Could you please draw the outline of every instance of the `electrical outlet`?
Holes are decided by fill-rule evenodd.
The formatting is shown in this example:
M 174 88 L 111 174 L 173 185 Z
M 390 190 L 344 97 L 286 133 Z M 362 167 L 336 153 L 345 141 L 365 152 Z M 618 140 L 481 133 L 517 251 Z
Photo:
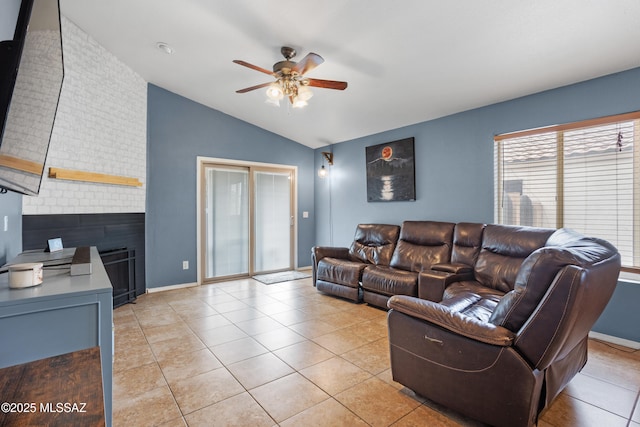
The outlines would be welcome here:
M 6 214 L 4 217 L 3 223 L 4 221 L 3 229 L 5 232 L 8 231 L 8 217 Z
M 183 270 L 188 270 L 189 268 L 189 261 L 184 260 L 182 264 Z

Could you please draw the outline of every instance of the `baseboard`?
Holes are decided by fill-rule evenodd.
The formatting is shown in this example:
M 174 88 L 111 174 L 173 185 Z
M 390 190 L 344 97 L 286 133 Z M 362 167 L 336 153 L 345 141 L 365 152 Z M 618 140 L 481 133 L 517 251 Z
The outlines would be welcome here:
M 600 333 L 591 331 L 589 333 L 589 338 L 591 338 L 606 342 L 617 345 L 623 346 L 632 349 L 636 350 L 640 349 L 640 342 L 638 342 L 621 338 Z
M 186 288 L 199 286 L 197 282 L 193 282 L 191 283 L 187 283 L 172 285 L 165 286 L 153 288 L 147 288 L 145 293 L 154 293 L 173 290 L 182 289 Z M 312 266 L 307 266 L 296 269 L 296 271 L 305 272 L 312 274 Z
M 148 293 L 154 293 L 173 290 L 181 289 L 198 286 L 199 285 L 195 282 L 191 282 L 193 283 L 188 283 L 172 285 L 152 288 L 147 288 L 146 291 Z

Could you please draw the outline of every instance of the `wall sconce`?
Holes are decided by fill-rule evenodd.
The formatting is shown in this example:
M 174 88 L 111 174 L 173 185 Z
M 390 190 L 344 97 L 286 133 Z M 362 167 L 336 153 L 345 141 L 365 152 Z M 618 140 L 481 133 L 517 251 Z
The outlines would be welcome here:
M 325 169 L 324 163 L 325 159 L 329 165 L 333 165 L 333 153 L 331 152 L 322 152 L 323 160 L 323 161 L 322 165 L 318 172 L 318 176 L 321 178 L 325 178 L 326 177 L 328 173 L 327 169 Z

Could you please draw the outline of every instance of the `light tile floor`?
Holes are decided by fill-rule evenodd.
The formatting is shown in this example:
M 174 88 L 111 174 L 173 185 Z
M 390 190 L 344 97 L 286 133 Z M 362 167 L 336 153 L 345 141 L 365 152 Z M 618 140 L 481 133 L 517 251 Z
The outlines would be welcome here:
M 476 426 L 480 424 L 423 399 L 392 380 L 390 372 L 385 311 L 363 304 L 359 305 L 317 292 L 309 278 L 266 286 L 250 278 L 199 287 L 142 295 L 137 302 L 114 309 L 115 349 L 113 388 L 114 426 L 408 426 Z M 540 418 L 539 427 L 592 426 L 615 426 L 640 427 L 640 353 L 591 340 L 589 362 Z

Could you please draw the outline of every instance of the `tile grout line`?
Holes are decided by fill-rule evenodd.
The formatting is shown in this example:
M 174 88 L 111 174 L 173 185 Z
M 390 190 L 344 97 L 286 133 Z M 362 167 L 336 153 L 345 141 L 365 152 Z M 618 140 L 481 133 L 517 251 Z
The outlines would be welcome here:
M 165 382 L 170 391 L 175 402 L 182 415 L 182 419 L 183 418 L 188 414 L 184 414 L 183 410 L 180 407 L 175 399 L 175 396 L 172 389 L 170 384 L 160 366 L 159 367 L 159 362 L 157 358 L 157 354 L 154 352 L 150 342 L 149 342 L 147 334 L 146 335 L 145 330 L 140 323 L 140 319 L 137 314 L 135 310 L 132 310 L 132 311 L 137 323 L 137 325 L 140 329 L 141 330 L 146 342 L 149 346 L 151 350 L 151 352 L 154 358 L 154 361 L 161 372 L 163 376 Z M 172 306 L 170 300 L 169 302 L 165 302 L 178 316 L 186 325 L 188 329 L 195 333 L 198 338 L 200 339 L 196 331 L 192 329 L 192 328 L 179 313 L 175 312 L 175 307 Z M 288 366 L 295 372 L 301 375 L 312 383 L 317 386 L 315 383 L 303 375 L 296 369 L 285 361 L 279 358 L 274 352 L 274 350 L 269 350 L 268 348 L 268 352 L 272 354 Z M 229 371 L 227 365 L 223 363 L 216 357 L 216 359 L 220 362 L 222 367 L 225 367 L 228 372 L 241 384 L 232 372 Z M 345 359 L 339 354 L 337 354 L 328 349 L 325 349 L 335 356 L 336 357 L 338 357 L 350 363 L 352 363 Z M 222 313 L 216 312 L 221 315 L 230 322 L 237 327 L 236 322 L 235 322 L 231 319 L 230 319 L 223 315 L 226 313 Z M 338 401 L 331 395 L 327 393 L 328 398 L 324 400 L 328 400 L 330 398 L 334 400 L 344 407 L 344 405 Z M 304 340 L 307 341 L 312 342 L 317 345 L 323 348 L 320 344 L 316 343 L 311 339 L 304 336 L 301 336 L 306 339 Z M 264 314 L 267 318 L 268 317 L 279 323 L 278 321 L 274 319 L 269 315 L 263 312 L 260 313 Z M 215 352 L 214 354 L 210 347 L 205 345 L 205 346 L 212 354 L 215 358 Z M 370 319 L 362 319 L 361 323 L 360 321 L 355 324 L 362 323 L 368 321 L 370 321 Z M 253 397 L 248 389 L 243 385 L 243 389 Z M 285 327 L 289 330 L 291 325 L 287 326 L 288 325 L 283 325 L 283 327 Z M 337 330 L 348 328 L 346 327 L 354 326 L 352 325 L 348 326 L 343 327 L 345 328 L 340 328 Z M 210 306 L 210 304 L 206 301 L 202 301 L 206 304 Z M 238 298 L 231 295 L 234 299 L 239 300 Z M 253 336 L 248 334 L 247 335 L 252 338 L 253 338 Z M 260 311 L 259 308 L 253 308 L 259 311 Z M 223 399 L 223 401 L 231 397 L 233 396 Z M 338 310 L 341 311 L 348 311 L 345 309 L 343 310 Z M 161 326 L 170 326 L 168 325 L 158 325 Z M 291 307 L 291 309 L 296 309 L 295 307 Z M 347 409 L 351 412 L 353 412 L 352 411 L 345 407 Z M 214 306 L 211 308 L 215 310 Z M 367 343 L 368 344 L 363 344 L 363 346 L 369 344 Z M 282 348 L 285 348 L 289 346 L 286 346 Z M 291 416 L 294 416 L 298 414 L 295 414 Z M 354 413 L 354 415 L 356 415 L 357 416 L 358 415 Z M 359 416 L 358 418 L 362 420 Z M 200 300 L 200 298 L 197 299 Z M 300 323 L 302 322 L 297 322 Z M 148 326 L 151 327 L 153 326 Z M 296 344 L 291 344 L 294 345 Z M 320 363 L 322 362 L 317 362 Z
M 278 380 L 292 374 L 296 373 L 327 394 L 328 398 L 316 404 L 309 408 L 304 409 L 297 413 L 292 415 L 286 419 L 281 421 L 283 422 L 296 416 L 302 413 L 311 408 L 316 406 L 329 400 L 333 400 L 351 413 L 360 420 L 366 424 L 369 424 L 349 408 L 344 405 L 331 394 L 303 374 L 297 369 L 278 356 L 275 351 L 298 344 L 299 343 L 296 343 L 274 350 L 267 348 L 268 352 L 274 356 L 285 364 L 293 370 L 293 372 L 282 377 L 277 378 L 260 385 L 254 388 L 260 387 Z M 254 397 L 250 390 L 245 387 L 233 373 L 227 367 L 227 365 L 221 362 L 222 364 L 241 385 L 244 389 L 251 397 L 268 415 L 276 424 L 276 425 L 280 425 L 282 423 L 277 422 L 269 412 Z M 282 326 L 300 335 L 307 341 L 315 344 L 331 353 L 333 356 L 331 357 L 337 357 L 342 359 L 351 364 L 351 362 L 345 359 L 339 354 L 337 354 L 330 350 L 324 347 L 312 340 L 312 339 L 300 334 L 294 330 L 289 327 L 292 325 L 284 325 Z M 261 311 L 259 307 L 252 307 L 269 318 L 275 321 L 280 324 L 282 324 L 268 314 Z M 224 317 L 237 327 L 236 322 L 229 319 L 221 313 Z M 318 362 L 304 368 L 307 368 L 321 363 L 323 362 Z M 250 338 L 255 339 L 253 335 L 247 334 Z M 298 308 L 290 306 L 292 310 L 296 309 Z M 248 360 L 252 358 L 248 358 L 243 360 Z M 339 310 L 341 311 L 347 311 L 346 310 Z M 297 323 L 303 323 L 302 321 Z M 372 377 L 376 377 L 373 374 Z M 341 329 L 346 329 L 344 328 L 338 328 Z M 368 320 L 363 320 L 364 322 Z
M 638 407 L 638 404 L 640 400 L 640 391 L 639 391 L 636 396 L 636 398 L 630 414 L 629 417 L 627 424 L 627 427 L 630 427 L 632 422 L 633 422 L 633 416 L 636 410 L 639 410 L 640 412 L 640 407 Z
M 259 402 L 255 400 L 254 396 L 251 394 L 250 390 L 246 388 L 246 387 L 233 373 L 233 372 L 228 369 L 228 365 L 224 363 L 217 358 L 215 354 L 209 346 L 205 344 L 205 348 L 220 362 L 222 368 L 224 368 L 242 387 L 244 391 L 216 402 L 206 406 L 202 408 L 199 408 L 193 411 L 186 415 L 183 410 L 179 405 L 177 401 L 173 390 L 169 382 L 164 373 L 159 365 L 159 361 L 157 360 L 157 356 L 152 348 L 151 349 L 156 364 L 160 370 L 163 376 L 164 380 L 172 395 L 173 399 L 181 414 L 183 420 L 186 422 L 185 416 L 190 414 L 196 412 L 205 408 L 219 403 L 231 398 L 239 395 L 246 392 L 257 405 L 261 407 L 264 412 L 271 418 L 276 425 L 280 425 L 273 417 Z M 294 371 L 290 375 L 294 373 L 298 373 L 300 375 L 304 378 L 307 378 L 301 374 L 293 367 L 288 364 L 283 360 L 278 357 L 274 352 L 274 351 L 267 348 L 268 352 L 280 360 L 288 366 Z M 201 339 L 195 330 L 193 330 L 189 324 L 178 314 L 181 319 L 192 332 L 201 340 Z M 142 331 L 146 342 L 151 347 L 151 343 L 149 342 L 145 333 L 144 334 L 144 329 L 139 323 L 137 316 L 136 315 L 136 320 L 138 320 L 138 325 Z M 236 322 L 224 316 L 225 313 L 216 312 L 222 316 L 226 319 L 233 325 L 237 327 Z M 267 384 L 283 377 L 278 378 L 270 381 L 264 384 L 259 385 L 261 386 Z M 327 393 L 328 398 L 324 400 L 327 400 L 334 397 Z M 272 318 L 264 312 L 260 312 L 267 317 Z M 254 339 L 252 335 L 247 334 L 248 337 Z M 169 302 L 168 304 L 171 308 L 175 310 Z M 288 418 L 290 418 L 299 414 L 297 413 Z M 210 306 L 206 301 L 202 301 L 206 304 Z M 240 301 L 237 297 L 233 297 L 237 300 Z M 289 329 L 286 325 L 282 325 L 288 329 Z M 304 336 L 305 340 L 310 340 L 305 337 Z M 229 342 L 237 341 L 238 340 L 233 340 Z M 211 308 L 215 310 L 216 308 L 212 307 Z M 260 309 L 254 308 L 255 309 L 259 310 Z M 252 358 L 247 358 L 247 360 Z M 283 347 L 284 348 L 287 346 Z
M 339 354 L 318 343 L 314 339 L 369 322 L 376 322 L 380 321 L 378 316 L 374 316 L 367 311 L 360 311 L 358 306 L 347 306 L 339 304 L 327 304 L 327 310 L 311 310 L 307 312 L 304 308 L 313 306 L 324 300 L 313 296 L 308 292 L 302 290 L 302 286 L 276 292 L 261 292 L 261 289 L 253 285 L 241 285 L 235 288 L 231 284 L 223 288 L 219 288 L 220 294 L 233 299 L 229 302 L 240 302 L 248 307 L 243 309 L 227 311 L 224 313 L 218 312 L 207 299 L 215 300 L 216 295 L 201 294 L 190 288 L 185 293 L 181 290 L 171 294 L 170 297 L 150 300 L 148 305 L 135 309 L 131 309 L 132 317 L 136 321 L 135 325 L 140 331 L 157 367 L 160 371 L 163 379 L 181 416 L 182 421 L 187 424 L 185 416 L 189 414 L 185 414 L 178 404 L 176 397 L 164 372 L 161 367 L 156 352 L 149 341 L 149 337 L 140 323 L 141 319 L 146 323 L 152 324 L 151 318 L 155 317 L 154 312 L 163 315 L 164 308 L 169 308 L 178 318 L 180 322 L 185 324 L 188 331 L 194 334 L 209 352 L 220 364 L 241 386 L 243 391 L 211 404 L 195 410 L 189 413 L 194 413 L 205 408 L 218 404 L 246 392 L 255 404 L 264 412 L 275 425 L 279 425 L 302 413 L 331 399 L 359 420 L 369 425 L 365 420 L 327 391 L 299 371 L 317 365 L 325 361 L 315 362 L 308 366 L 298 369 L 276 354 L 277 351 L 305 342 L 315 345 L 327 351 L 331 356 L 354 365 L 371 375 L 369 379 L 375 378 L 387 384 L 392 385 L 385 380 L 386 376 L 380 377 L 385 371 L 375 374 L 368 369 L 362 368 L 344 357 L 348 353 L 364 347 L 384 338 L 380 337 L 364 343 Z M 208 306 L 218 315 L 240 330 L 247 336 L 266 348 L 265 354 L 270 354 L 290 368 L 293 372 L 252 388 L 251 390 L 296 373 L 319 389 L 323 391 L 328 397 L 312 406 L 292 415 L 278 423 L 262 404 L 256 400 L 251 392 L 228 368 L 229 364 L 223 363 L 214 352 L 212 347 L 206 344 L 195 330 L 195 326 L 188 322 L 188 318 L 184 317 L 176 309 L 177 305 L 183 299 L 187 305 L 188 299 L 204 303 Z M 251 334 L 238 327 L 238 323 L 254 321 L 258 321 L 261 319 L 270 319 L 290 331 L 301 336 L 305 340 L 273 349 L 267 347 L 255 338 L 256 334 Z M 330 313 L 336 314 L 341 313 L 356 315 L 359 320 L 353 324 L 347 326 L 341 325 L 335 330 L 310 338 L 291 327 L 306 322 L 320 322 Z M 290 311 L 299 311 L 304 314 L 299 316 L 292 314 L 288 317 L 282 316 L 278 318 L 296 321 L 290 324 L 285 324 L 271 316 L 287 312 L 278 312 L 270 314 L 261 311 L 257 304 L 262 295 L 277 300 L 277 304 L 282 304 L 290 307 Z M 631 389 L 627 387 L 612 383 L 606 379 L 593 374 L 582 372 L 586 377 L 619 387 L 624 390 L 635 392 L 635 399 L 626 423 L 627 427 L 638 425 L 633 420 L 634 414 L 640 404 L 640 391 Z M 452 419 L 450 415 L 445 412 L 441 412 L 422 401 L 415 401 L 420 404 L 409 412 L 401 416 L 390 424 L 396 423 L 408 417 L 422 406 L 437 412 L 447 418 Z M 240 312 L 235 316 L 230 313 L 250 309 L 261 313 L 265 317 L 243 319 Z M 592 407 L 624 419 L 624 417 L 592 403 L 567 395 L 569 397 Z M 161 326 L 168 326 L 176 324 L 178 320 L 174 320 L 168 325 L 158 325 Z M 349 390 L 357 386 L 356 384 L 336 394 Z M 177 338 L 169 338 L 157 342 L 183 338 L 181 336 Z M 237 341 L 238 338 L 221 344 Z M 294 359 L 290 359 L 294 364 L 299 365 Z M 615 360 L 616 354 L 611 354 L 612 359 Z M 247 360 L 258 356 L 253 356 L 241 360 Z M 632 396 L 627 395 L 630 404 Z M 234 322 L 232 318 L 242 319 Z M 247 303 L 249 299 L 254 305 Z M 201 317 L 209 317 L 213 315 L 205 315 Z M 545 420 L 545 422 L 553 425 L 553 423 Z M 194 318 L 201 318 L 197 314 Z M 219 368 L 215 368 L 206 372 L 209 372 Z M 300 317 L 306 320 L 299 321 Z M 627 352 L 614 348 L 617 351 Z M 402 392 L 395 387 L 397 392 Z M 229 291 L 235 289 L 235 293 Z M 135 323 L 131 322 L 132 328 Z M 334 328 L 334 324 L 329 324 Z M 237 363 L 241 361 L 233 361 Z

